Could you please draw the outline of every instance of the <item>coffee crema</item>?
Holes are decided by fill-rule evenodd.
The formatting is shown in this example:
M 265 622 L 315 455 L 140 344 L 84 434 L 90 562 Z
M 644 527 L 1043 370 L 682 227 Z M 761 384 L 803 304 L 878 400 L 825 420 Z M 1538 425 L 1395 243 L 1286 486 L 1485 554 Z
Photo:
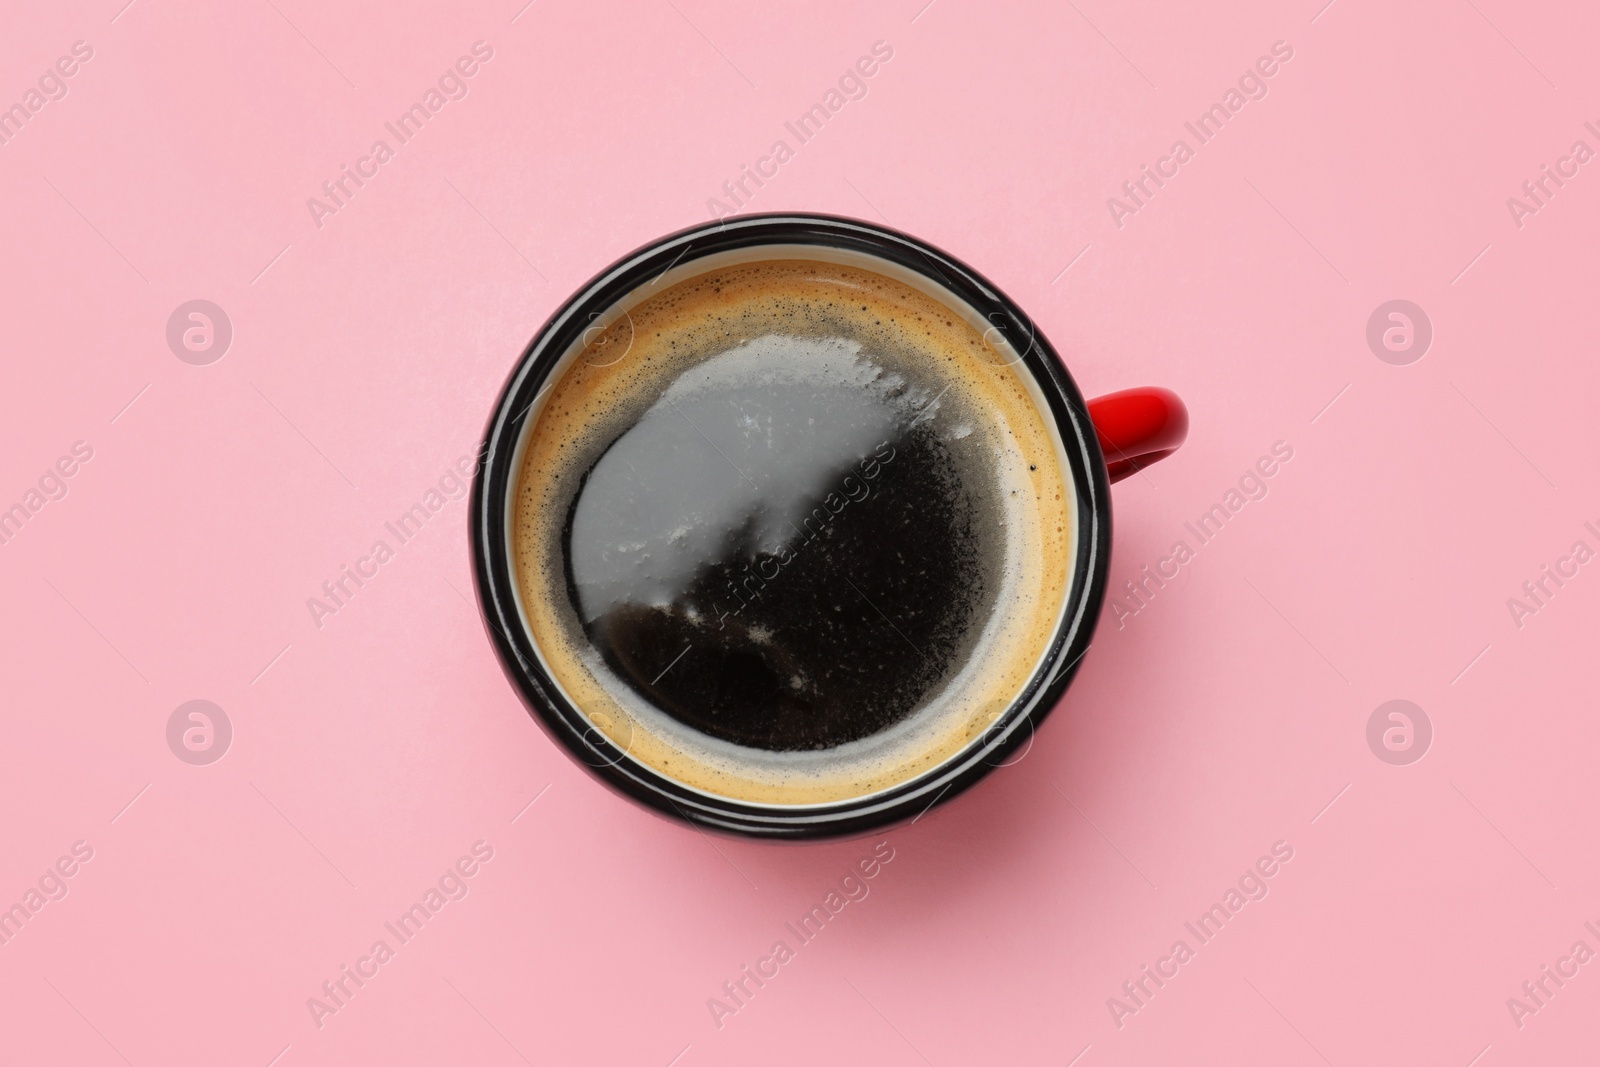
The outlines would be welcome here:
M 1056 439 L 1014 352 L 987 344 L 976 317 L 903 282 L 859 266 L 813 259 L 771 259 L 713 268 L 634 302 L 562 360 L 532 416 L 511 509 L 513 553 L 522 610 L 540 657 L 566 695 L 628 757 L 703 792 L 754 803 L 815 804 L 868 796 L 936 767 L 980 736 L 1023 690 L 1053 640 L 1071 581 L 1074 514 Z

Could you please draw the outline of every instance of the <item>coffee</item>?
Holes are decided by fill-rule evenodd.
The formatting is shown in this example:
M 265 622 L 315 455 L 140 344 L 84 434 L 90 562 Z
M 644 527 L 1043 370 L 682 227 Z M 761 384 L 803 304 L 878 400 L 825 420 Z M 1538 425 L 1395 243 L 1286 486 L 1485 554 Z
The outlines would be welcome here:
M 749 802 L 807 805 L 872 794 L 938 765 L 981 733 L 1024 687 L 1053 639 L 1070 583 L 1074 516 L 1058 444 L 1026 371 L 971 311 L 881 270 L 850 262 L 794 258 L 728 263 L 636 298 L 590 332 L 557 368 L 534 410 L 515 491 L 512 541 L 523 613 L 545 666 L 573 703 L 629 757 L 702 791 Z

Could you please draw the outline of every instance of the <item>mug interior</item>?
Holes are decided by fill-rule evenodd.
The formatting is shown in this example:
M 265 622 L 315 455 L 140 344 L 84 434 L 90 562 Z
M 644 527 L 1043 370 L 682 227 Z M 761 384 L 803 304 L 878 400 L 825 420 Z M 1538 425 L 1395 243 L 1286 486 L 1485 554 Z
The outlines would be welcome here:
M 808 216 L 749 218 L 668 238 L 621 262 L 574 297 L 535 338 L 503 398 L 488 437 L 486 462 L 475 489 L 474 522 L 488 543 L 476 545 L 485 613 L 508 669 L 544 726 L 608 783 L 669 813 L 721 828 L 760 833 L 811 835 L 844 832 L 886 822 L 950 795 L 1001 762 L 1014 746 L 1031 741 L 1033 728 L 1064 688 L 1084 649 L 1103 591 L 1108 523 L 1104 468 L 1081 398 L 1053 352 L 1018 309 L 980 278 L 943 254 L 897 234 L 853 222 Z M 927 771 L 858 795 L 807 803 L 753 801 L 698 787 L 631 753 L 630 733 L 604 718 L 591 719 L 564 685 L 533 632 L 517 573 L 515 524 L 520 476 L 527 448 L 552 389 L 600 332 L 629 315 L 631 309 L 687 279 L 739 264 L 775 260 L 811 261 L 868 270 L 920 292 L 964 319 L 1024 387 L 1050 437 L 1066 496 L 1072 558 L 1047 641 L 1042 642 L 1027 683 L 977 736 Z M 739 748 L 739 754 L 780 765 L 785 756 Z M 646 729 L 672 729 L 665 713 Z

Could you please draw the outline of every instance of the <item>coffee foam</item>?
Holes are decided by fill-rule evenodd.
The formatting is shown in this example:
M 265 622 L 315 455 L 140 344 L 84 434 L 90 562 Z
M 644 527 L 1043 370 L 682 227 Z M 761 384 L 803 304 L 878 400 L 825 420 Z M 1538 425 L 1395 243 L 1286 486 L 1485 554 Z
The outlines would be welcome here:
M 715 267 L 656 292 L 636 294 L 568 353 L 529 422 L 510 520 L 521 607 L 542 661 L 572 703 L 628 757 L 699 791 L 752 803 L 783 805 L 817 804 L 872 795 L 940 765 L 984 733 L 1028 683 L 1055 634 L 1070 585 L 1075 516 L 1064 478 L 1064 457 L 1029 376 L 1008 346 L 987 344 L 977 314 L 952 298 L 942 301 L 897 279 L 855 265 L 807 259 L 774 259 Z M 821 751 L 778 752 L 741 747 L 701 734 L 657 710 L 612 674 L 586 639 L 570 600 L 562 554 L 563 527 L 582 474 L 617 436 L 698 364 L 776 332 L 836 342 L 841 322 L 855 340 L 896 360 L 947 361 L 949 367 L 921 373 L 948 386 L 928 407 L 927 418 L 943 419 L 945 436 L 979 436 L 1001 507 L 997 594 L 976 644 L 984 654 L 972 657 L 912 716 L 873 736 Z

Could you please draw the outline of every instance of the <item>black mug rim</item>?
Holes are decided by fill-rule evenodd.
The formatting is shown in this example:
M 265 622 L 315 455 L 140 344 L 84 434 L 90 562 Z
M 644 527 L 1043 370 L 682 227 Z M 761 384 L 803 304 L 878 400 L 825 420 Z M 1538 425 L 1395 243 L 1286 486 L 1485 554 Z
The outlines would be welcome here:
M 771 839 L 803 839 L 852 836 L 911 819 L 968 789 L 1025 743 L 1062 698 L 1091 642 L 1106 590 L 1112 521 L 1106 466 L 1085 401 L 1057 353 L 1021 309 L 996 286 L 951 255 L 907 234 L 856 219 L 808 213 L 746 215 L 686 229 L 655 240 L 610 265 L 579 289 L 540 328 L 524 350 L 497 401 L 484 435 L 470 502 L 472 555 L 480 612 L 503 669 L 534 718 L 547 734 L 604 784 L 662 814 L 709 829 Z M 1067 605 L 1043 660 L 1021 692 L 980 738 L 932 769 L 888 789 L 859 798 L 793 807 L 742 802 L 701 792 L 630 758 L 567 699 L 542 666 L 514 596 L 516 578 L 506 531 L 509 490 L 519 472 L 512 468 L 531 408 L 552 369 L 594 319 L 647 281 L 708 255 L 766 245 L 812 245 L 867 254 L 920 274 L 954 293 L 1008 337 L 1028 340 L 1022 359 L 1046 399 L 1065 451 L 1078 519 Z

